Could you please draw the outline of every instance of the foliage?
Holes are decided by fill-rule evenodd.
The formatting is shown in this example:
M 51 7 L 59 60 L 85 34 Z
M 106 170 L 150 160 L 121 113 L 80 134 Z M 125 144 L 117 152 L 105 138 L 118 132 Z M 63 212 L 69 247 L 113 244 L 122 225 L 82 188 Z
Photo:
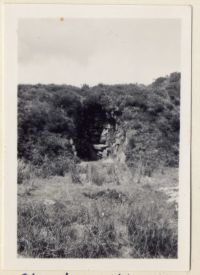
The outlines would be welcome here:
M 51 167 L 54 174 L 64 174 L 64 167 L 61 172 L 56 168 L 56 162 L 61 164 L 62 160 L 66 163 L 75 158 L 72 146 L 75 146 L 79 158 L 86 160 L 95 160 L 96 156 L 94 153 L 93 144 L 98 143 L 104 125 L 107 121 L 115 127 L 116 124 L 126 132 L 134 131 L 134 144 L 130 141 L 125 149 L 127 164 L 132 165 L 140 160 L 152 155 L 154 164 L 159 160 L 165 165 L 177 166 L 179 155 L 179 140 L 180 120 L 179 116 L 180 108 L 180 73 L 175 72 L 167 76 L 156 79 L 151 85 L 127 84 L 108 85 L 100 84 L 91 88 L 85 84 L 80 88 L 68 85 L 18 85 L 18 158 L 37 167 L 44 167 L 45 171 L 47 166 Z M 69 143 L 72 138 L 74 144 Z M 67 163 L 60 166 L 66 167 Z

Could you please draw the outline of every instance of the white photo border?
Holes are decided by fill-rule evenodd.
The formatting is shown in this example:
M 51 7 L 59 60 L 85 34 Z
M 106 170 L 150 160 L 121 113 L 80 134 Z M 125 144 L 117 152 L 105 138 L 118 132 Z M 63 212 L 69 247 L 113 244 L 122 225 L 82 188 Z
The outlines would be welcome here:
M 121 270 L 146 271 L 185 271 L 189 270 L 190 262 L 190 177 L 191 123 L 191 6 L 158 6 L 112 5 L 80 5 L 46 4 L 5 4 L 4 11 L 4 72 L 3 76 L 4 90 L 4 122 L 5 126 L 4 141 L 4 172 L 3 195 L 3 224 L 2 228 L 3 238 L 2 251 L 3 269 L 12 270 L 72 270 L 117 271 Z M 17 27 L 18 19 L 23 18 L 45 18 L 43 17 L 54 18 L 64 17 L 71 18 L 152 18 L 173 18 L 180 19 L 182 23 L 181 44 L 181 108 L 180 119 L 181 123 L 180 134 L 180 155 L 179 178 L 179 190 L 178 253 L 178 259 L 28 259 L 17 257 L 17 87 L 18 83 L 17 72 L 18 68 L 17 59 Z

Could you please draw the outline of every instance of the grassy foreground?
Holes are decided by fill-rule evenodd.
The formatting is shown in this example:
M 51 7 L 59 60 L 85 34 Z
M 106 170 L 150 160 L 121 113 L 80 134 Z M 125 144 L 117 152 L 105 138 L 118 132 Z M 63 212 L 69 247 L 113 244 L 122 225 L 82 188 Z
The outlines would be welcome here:
M 70 174 L 67 174 L 63 177 L 54 176 L 47 179 L 35 178 L 29 179 L 18 186 L 18 254 L 24 257 L 47 258 L 163 258 L 177 258 L 177 204 L 176 197 L 178 178 L 177 169 L 173 168 L 169 168 L 162 172 L 153 173 L 151 177 L 141 176 L 139 183 L 134 177 L 128 182 L 121 183 L 97 184 L 98 181 L 86 184 L 74 183 Z

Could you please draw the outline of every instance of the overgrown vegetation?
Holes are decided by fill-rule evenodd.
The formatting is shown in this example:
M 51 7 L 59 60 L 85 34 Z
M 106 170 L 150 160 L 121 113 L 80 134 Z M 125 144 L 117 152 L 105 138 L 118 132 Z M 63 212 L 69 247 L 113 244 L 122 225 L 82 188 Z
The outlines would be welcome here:
M 18 254 L 25 257 L 46 258 L 176 258 L 178 252 L 177 219 L 177 195 L 179 148 L 180 74 L 176 72 L 164 77 L 157 78 L 152 84 L 147 86 L 139 84 L 115 85 L 106 85 L 102 84 L 92 87 L 85 85 L 80 88 L 67 85 L 19 85 L 18 90 Z M 110 159 L 99 161 L 92 145 L 100 143 L 101 134 L 106 124 L 110 124 L 113 139 L 108 141 L 119 148 L 117 152 L 110 150 Z
M 154 81 L 151 85 L 147 86 L 137 84 L 119 85 L 106 85 L 100 84 L 96 86 L 92 87 L 85 85 L 81 88 L 64 85 L 59 86 L 55 85 L 19 85 L 18 90 L 18 158 L 40 170 L 44 177 L 48 175 L 64 175 L 70 168 L 68 163 L 80 161 L 80 159 L 89 160 L 96 159 L 92 149 L 92 143 L 98 143 L 103 126 L 106 120 L 115 127 L 116 123 L 126 132 L 130 133 L 128 145 L 125 150 L 126 160 L 129 166 L 133 166 L 141 160 L 147 166 L 149 162 L 153 166 L 157 166 L 156 159 L 165 165 L 174 167 L 178 165 L 179 151 L 179 129 L 180 89 L 180 73 L 173 73 L 169 76 L 161 77 Z M 74 157 L 70 140 L 73 139 L 78 155 Z M 97 129 L 96 134 L 91 134 L 95 126 Z M 50 167 L 49 171 L 46 167 Z
M 44 258 L 114 258 L 118 257 L 125 258 L 172 258 L 177 257 L 177 211 L 173 203 L 167 203 L 168 196 L 159 190 L 162 186 L 166 186 L 177 183 L 177 173 L 174 168 L 170 168 L 163 177 L 161 182 L 159 174 L 155 174 L 151 179 L 150 183 L 145 183 L 145 177 L 142 178 L 140 186 L 136 184 L 133 177 L 134 183 L 130 184 L 117 185 L 115 182 L 109 184 L 97 185 L 93 184 L 89 185 L 74 184 L 68 177 L 54 177 L 47 179 L 34 179 L 31 183 L 19 185 L 18 216 L 18 253 L 23 256 L 27 257 Z

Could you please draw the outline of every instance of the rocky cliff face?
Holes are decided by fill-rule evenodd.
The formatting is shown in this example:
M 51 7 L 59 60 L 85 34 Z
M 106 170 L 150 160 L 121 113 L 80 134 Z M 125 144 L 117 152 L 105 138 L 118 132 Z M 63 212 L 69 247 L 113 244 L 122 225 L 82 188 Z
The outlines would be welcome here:
M 125 151 L 127 143 L 127 139 L 126 132 L 123 126 L 116 118 L 112 117 L 112 122 L 115 121 L 115 123 L 112 123 L 108 120 L 104 118 L 107 117 L 111 114 L 107 114 L 102 118 L 99 114 L 95 117 L 94 115 L 91 119 L 89 124 L 86 120 L 86 124 L 84 121 L 81 128 L 85 129 L 81 131 L 82 136 L 78 137 L 80 138 L 78 146 L 77 145 L 77 141 L 71 138 L 70 141 L 71 146 L 74 156 L 79 156 L 82 160 L 82 152 L 81 150 L 87 149 L 86 154 L 87 152 L 87 159 L 83 159 L 88 161 L 93 160 L 105 159 L 110 158 L 117 160 L 121 162 L 125 162 Z M 83 144 L 83 148 L 79 146 Z M 82 126 L 85 124 L 85 127 Z M 82 142 L 81 144 L 80 139 Z
M 127 142 L 126 133 L 121 126 L 117 123 L 113 125 L 107 122 L 103 125 L 103 129 L 100 136 L 99 141 L 99 143 L 97 143 L 93 144 L 93 147 L 96 152 L 98 159 L 102 159 L 111 158 L 115 159 L 121 162 L 125 162 L 125 155 L 124 153 Z

